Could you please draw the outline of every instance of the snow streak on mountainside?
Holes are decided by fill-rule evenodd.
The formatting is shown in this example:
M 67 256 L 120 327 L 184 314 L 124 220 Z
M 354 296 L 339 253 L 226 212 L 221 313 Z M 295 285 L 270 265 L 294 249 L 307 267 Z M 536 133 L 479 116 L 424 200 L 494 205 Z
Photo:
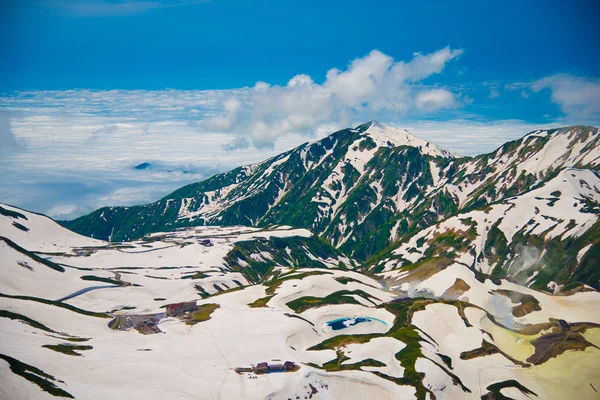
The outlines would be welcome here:
M 406 131 L 372 122 L 357 127 L 337 132 L 319 141 L 304 145 L 259 164 L 243 167 L 182 188 L 154 203 L 144 206 L 103 208 L 63 225 L 85 235 L 106 240 L 121 240 L 138 238 L 149 232 L 199 225 L 232 225 L 265 226 L 282 224 L 309 229 L 350 256 L 371 264 L 424 229 L 431 229 L 444 220 L 500 203 L 505 207 L 521 208 L 510 200 L 546 184 L 567 169 L 588 170 L 585 182 L 592 180 L 600 165 L 600 136 L 597 128 L 578 126 L 530 133 L 521 139 L 507 143 L 494 152 L 471 158 L 462 158 L 413 136 Z M 598 229 L 587 217 L 597 213 L 598 198 L 587 194 L 585 206 L 569 208 L 565 215 L 550 215 L 564 221 L 550 236 L 531 230 L 541 242 L 562 237 L 563 230 L 577 230 L 583 232 Z M 468 265 L 485 273 L 510 274 L 506 262 L 519 253 L 514 248 L 501 256 L 487 256 L 494 243 L 479 235 L 476 260 Z M 561 285 L 577 279 L 597 287 L 597 278 L 585 272 L 582 276 L 570 273 L 584 260 L 582 256 L 568 259 L 569 274 L 564 273 L 558 278 Z M 529 246 L 519 235 L 497 239 L 510 242 L 506 246 Z M 538 287 L 556 282 L 554 272 L 543 279 L 538 278 Z M 520 210 L 504 217 L 504 224 L 512 224 L 511 218 L 521 218 Z M 535 246 L 541 253 L 549 244 Z M 562 181 L 552 184 L 561 192 Z M 492 239 L 497 231 L 490 226 Z

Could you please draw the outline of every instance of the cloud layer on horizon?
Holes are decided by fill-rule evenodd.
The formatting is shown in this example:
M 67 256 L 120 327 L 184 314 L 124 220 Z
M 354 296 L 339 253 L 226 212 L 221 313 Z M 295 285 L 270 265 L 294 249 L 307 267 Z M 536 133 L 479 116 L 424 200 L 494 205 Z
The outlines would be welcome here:
M 322 84 L 303 74 L 295 75 L 284 85 L 271 85 L 260 82 L 250 88 L 219 90 L 79 90 L 19 92 L 0 96 L 0 169 L 6 173 L 0 184 L 0 202 L 6 202 L 63 219 L 76 217 L 103 205 L 129 205 L 152 201 L 185 184 L 197 181 L 244 164 L 259 162 L 310 140 L 319 139 L 341 128 L 355 126 L 370 119 L 379 119 L 391 125 L 400 127 L 458 154 L 475 155 L 490 151 L 533 130 L 575 124 L 597 124 L 600 120 L 600 86 L 597 80 L 561 74 L 526 82 L 485 82 L 472 87 L 438 85 L 432 80 L 462 53 L 447 47 L 429 54 L 416 54 L 409 62 L 397 61 L 376 50 L 351 62 L 345 70 L 329 69 Z M 497 102 L 510 102 L 516 98 L 527 104 L 537 98 L 544 98 L 557 112 L 539 121 L 487 117 L 476 106 L 490 107 Z M 132 167 L 149 161 L 156 167 L 141 171 Z
M 5 111 L 0 110 L 0 155 L 4 152 L 11 151 L 18 151 L 23 149 L 23 145 L 18 141 L 12 129 L 10 122 L 9 113 Z

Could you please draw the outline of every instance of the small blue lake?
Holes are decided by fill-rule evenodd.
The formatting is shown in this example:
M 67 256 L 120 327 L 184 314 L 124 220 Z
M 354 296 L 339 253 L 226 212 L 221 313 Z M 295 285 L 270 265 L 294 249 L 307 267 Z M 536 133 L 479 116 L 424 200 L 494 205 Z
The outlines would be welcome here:
M 375 318 L 369 317 L 345 317 L 332 320 L 324 324 L 324 328 L 329 328 L 334 331 L 340 330 L 355 326 L 362 323 L 375 322 L 380 323 L 384 325 L 388 325 L 383 321 Z

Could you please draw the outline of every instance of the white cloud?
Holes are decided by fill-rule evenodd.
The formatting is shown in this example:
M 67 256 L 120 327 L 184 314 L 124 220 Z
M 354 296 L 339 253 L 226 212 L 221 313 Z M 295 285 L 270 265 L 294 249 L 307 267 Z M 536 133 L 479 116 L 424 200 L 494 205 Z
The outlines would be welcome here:
M 191 0 L 158 0 L 152 1 L 118 0 L 114 1 L 98 0 L 47 0 L 40 3 L 43 7 L 60 10 L 70 15 L 78 16 L 91 17 L 124 16 L 142 14 L 151 10 L 160 8 L 173 7 L 202 3 L 207 1 Z
M 442 121 L 414 121 L 403 123 L 391 123 L 390 125 L 405 129 L 421 138 L 464 156 L 473 156 L 494 151 L 506 142 L 520 138 L 533 131 L 540 129 L 547 129 L 559 127 L 561 123 L 534 124 L 519 120 L 506 120 L 486 121 L 463 119 L 453 119 Z
M 287 150 L 306 141 L 306 136 L 289 135 L 279 140 L 273 149 L 261 150 L 251 147 L 239 152 L 225 149 L 223 145 L 230 142 L 233 136 L 226 133 L 205 131 L 196 123 L 199 119 L 216 115 L 224 101 L 232 97 L 245 101 L 251 89 L 221 91 L 180 91 L 172 90 L 150 91 L 95 91 L 91 90 L 49 91 L 18 93 L 0 99 L 0 129 L 11 141 L 2 139 L 0 148 L 7 148 L 7 143 L 27 143 L 20 151 L 1 151 L 0 164 L 3 178 L 0 182 L 0 201 L 61 218 L 73 218 L 105 205 L 130 205 L 155 200 L 186 184 L 203 180 L 216 173 L 227 171 L 240 165 L 258 162 Z M 132 168 L 144 162 L 150 162 L 152 167 L 142 171 Z M 333 131 L 333 127 L 328 127 L 317 135 L 324 135 Z M 189 110 L 197 110 L 198 114 L 190 116 Z
M 531 89 L 536 92 L 546 89 L 551 89 L 551 98 L 553 102 L 560 106 L 561 110 L 570 118 L 587 120 L 600 118 L 600 81 L 564 74 L 558 74 L 538 80 L 531 85 Z
M 416 94 L 415 101 L 416 106 L 419 110 L 431 112 L 441 109 L 456 108 L 458 104 L 453 93 L 445 89 L 430 89 L 432 90 L 422 91 Z
M 100 196 L 97 200 L 98 207 L 111 204 L 134 205 L 144 203 L 149 203 L 156 200 L 158 196 L 158 193 L 154 193 L 146 186 L 141 187 L 130 187 L 120 188 L 102 196 Z
M 78 210 L 78 206 L 75 204 L 64 204 L 53 207 L 45 213 L 55 219 L 63 219 L 68 218 L 74 214 Z
M 205 124 L 206 128 L 249 136 L 253 144 L 258 147 L 272 147 L 277 137 L 286 133 L 309 131 L 324 123 L 337 122 L 345 126 L 357 112 L 390 112 L 406 114 L 437 111 L 441 109 L 454 108 L 459 105 L 455 95 L 447 89 L 426 87 L 422 82 L 425 78 L 441 72 L 449 61 L 458 57 L 463 51 L 447 47 L 430 54 L 416 53 L 410 62 L 395 62 L 393 58 L 375 49 L 363 58 L 354 59 L 345 71 L 334 68 L 328 71 L 322 84 L 315 83 L 310 76 L 302 74 L 292 77 L 285 86 L 272 85 L 262 82 L 256 84 L 245 103 L 236 103 L 236 107 L 225 107 L 224 114 L 208 119 Z
M 500 92 L 499 92 L 498 88 L 494 87 L 493 86 L 490 90 L 489 96 L 487 96 L 491 99 L 494 99 L 499 97 L 500 96 Z
M 223 115 L 216 116 L 209 118 L 205 121 L 205 125 L 207 129 L 211 130 L 222 131 L 228 131 L 232 129 L 239 119 L 240 113 L 242 106 L 240 101 L 236 98 L 231 98 L 223 101 L 223 107 L 226 113 Z
M 449 46 L 427 55 L 423 55 L 420 53 L 415 53 L 412 61 L 408 63 L 399 62 L 394 65 L 395 73 L 399 79 L 409 80 L 414 82 L 419 81 L 433 74 L 440 73 L 444 68 L 447 62 L 458 57 L 463 53 L 462 49 L 455 49 L 453 50 Z
M 24 147 L 22 143 L 17 139 L 12 129 L 8 112 L 0 111 L 0 152 L 5 151 L 15 151 L 22 150 Z

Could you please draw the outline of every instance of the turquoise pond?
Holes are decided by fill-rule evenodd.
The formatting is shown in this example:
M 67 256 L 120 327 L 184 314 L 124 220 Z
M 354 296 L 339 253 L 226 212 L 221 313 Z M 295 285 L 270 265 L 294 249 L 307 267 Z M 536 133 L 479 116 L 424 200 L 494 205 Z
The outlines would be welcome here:
M 375 318 L 369 317 L 344 317 L 333 320 L 329 321 L 323 326 L 329 328 L 334 331 L 340 330 L 355 326 L 362 323 L 372 322 L 376 322 L 384 325 L 388 325 L 383 321 Z

